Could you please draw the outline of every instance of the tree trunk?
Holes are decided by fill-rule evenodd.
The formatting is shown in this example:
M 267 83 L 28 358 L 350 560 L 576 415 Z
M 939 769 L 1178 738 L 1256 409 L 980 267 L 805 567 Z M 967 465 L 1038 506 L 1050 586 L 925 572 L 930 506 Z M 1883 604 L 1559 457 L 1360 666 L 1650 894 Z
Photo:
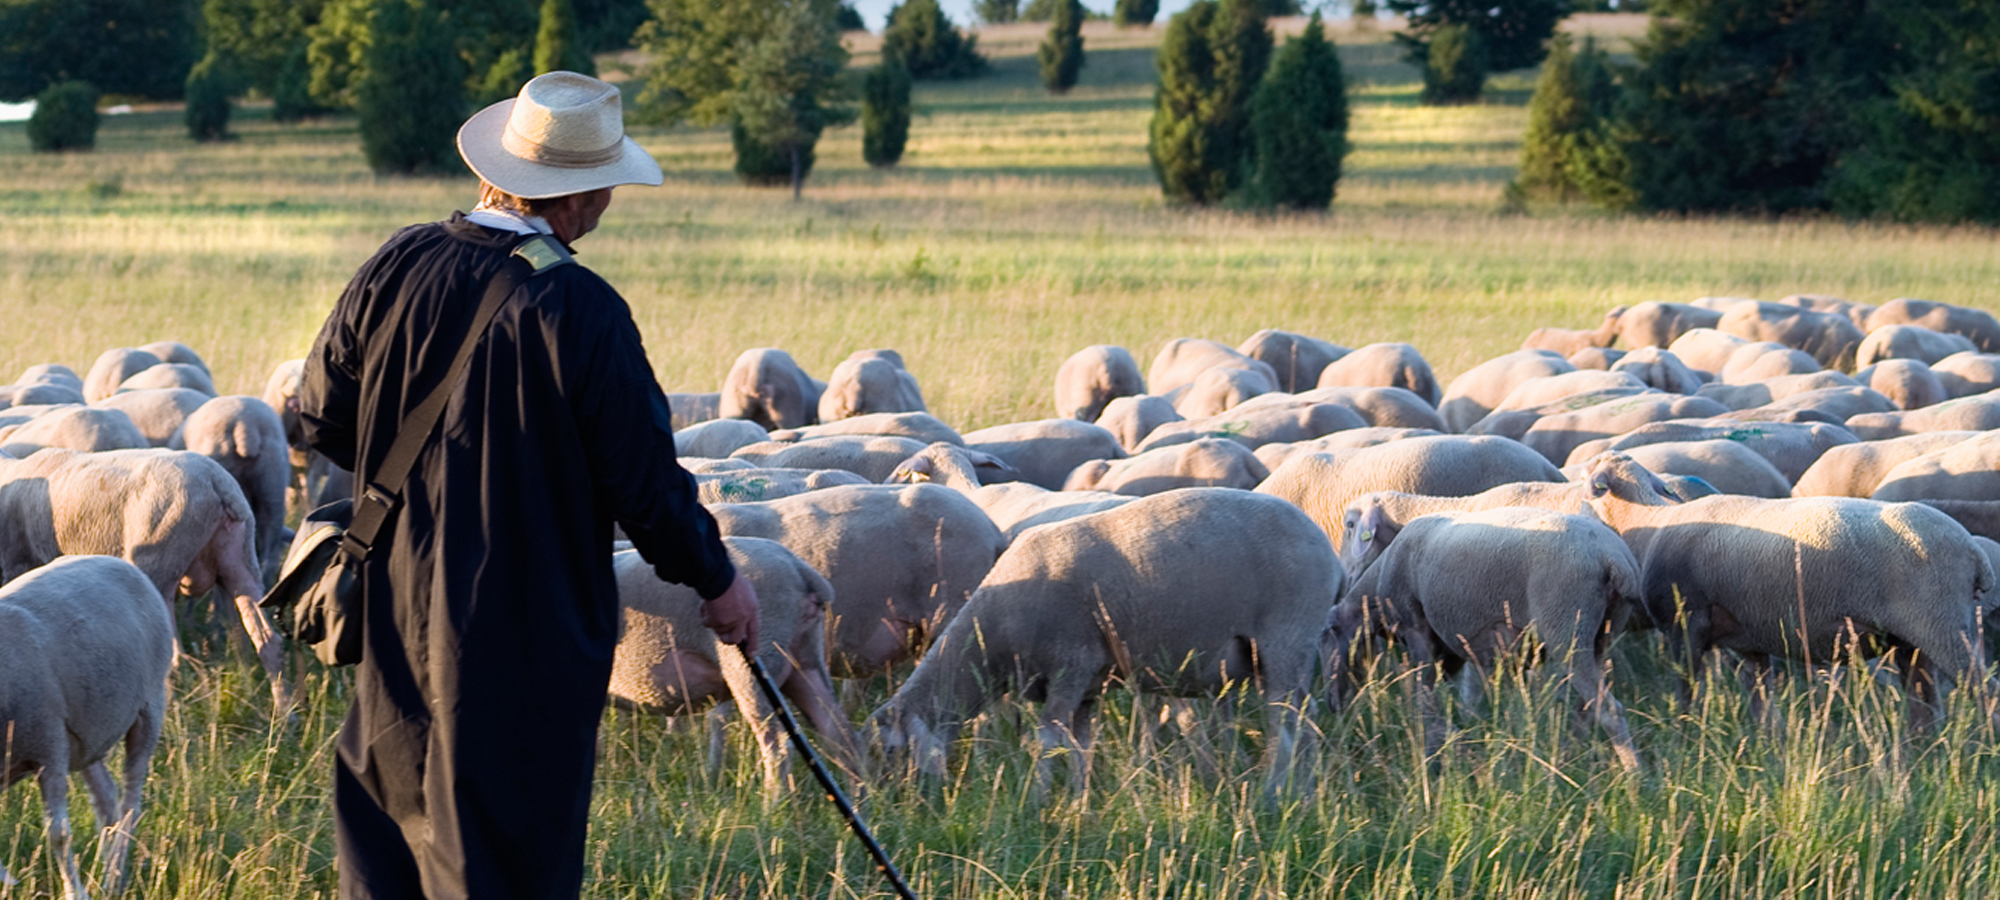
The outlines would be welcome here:
M 789 151 L 791 163 L 791 181 L 793 189 L 793 198 L 796 203 L 801 199 L 803 177 L 800 152 L 798 147 L 795 143 L 789 146 Z

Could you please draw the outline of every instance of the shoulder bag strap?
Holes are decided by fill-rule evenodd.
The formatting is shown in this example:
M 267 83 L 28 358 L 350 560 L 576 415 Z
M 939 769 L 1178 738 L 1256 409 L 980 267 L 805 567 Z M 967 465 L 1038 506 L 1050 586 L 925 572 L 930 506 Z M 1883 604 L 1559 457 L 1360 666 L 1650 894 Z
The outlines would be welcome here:
M 503 302 L 530 276 L 573 261 L 567 251 L 551 236 L 538 234 L 523 240 L 491 279 L 465 336 L 445 377 L 403 421 L 379 471 L 367 482 L 355 504 L 353 521 L 340 542 L 344 550 L 357 559 L 365 558 L 384 523 L 400 504 L 400 495 L 418 456 L 436 426 L 479 341 Z

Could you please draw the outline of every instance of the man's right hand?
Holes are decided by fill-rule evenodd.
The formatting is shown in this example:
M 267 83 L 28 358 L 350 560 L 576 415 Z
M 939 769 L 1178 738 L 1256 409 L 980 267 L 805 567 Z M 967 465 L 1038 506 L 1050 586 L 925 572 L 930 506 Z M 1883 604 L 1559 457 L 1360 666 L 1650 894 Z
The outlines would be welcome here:
M 754 588 L 739 572 L 727 590 L 719 596 L 702 604 L 703 624 L 715 632 L 723 642 L 740 646 L 753 653 L 757 645 L 758 617 L 758 600 Z

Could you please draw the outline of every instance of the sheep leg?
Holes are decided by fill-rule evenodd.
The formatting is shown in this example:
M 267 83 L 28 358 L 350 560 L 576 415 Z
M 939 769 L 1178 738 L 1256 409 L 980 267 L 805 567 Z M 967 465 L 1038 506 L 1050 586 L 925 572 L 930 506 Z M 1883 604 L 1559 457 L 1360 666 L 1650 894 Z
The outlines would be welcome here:
M 1936 725 L 1941 716 L 1939 681 L 1940 676 L 1933 656 L 1912 649 L 1899 647 L 1890 651 L 1901 674 L 1907 698 L 1910 730 L 1913 735 L 1927 732 Z
M 706 759 L 707 774 L 712 778 L 719 777 L 724 765 L 727 753 L 727 737 L 726 732 L 728 717 L 738 712 L 734 699 L 720 702 L 708 710 L 703 717 L 704 724 L 707 730 L 708 741 Z
M 1090 682 L 1083 679 L 1058 677 L 1052 680 L 1041 713 L 1038 735 L 1041 750 L 1035 762 L 1035 794 L 1038 800 L 1046 797 L 1052 784 L 1053 762 L 1058 755 L 1067 756 L 1072 788 L 1080 793 L 1087 788 L 1088 768 L 1085 753 L 1089 735 L 1087 718 L 1094 712 L 1095 700 Z M 1085 724 L 1080 735 L 1075 728 L 1080 718 Z M 1092 680 L 1101 680 L 1105 673 L 1099 672 Z
M 292 693 L 284 674 L 284 650 L 281 640 L 265 614 L 256 604 L 263 593 L 261 579 L 257 573 L 248 522 L 230 518 L 213 535 L 203 553 L 212 561 L 220 588 L 233 598 L 244 628 L 272 682 L 271 688 L 276 709 L 281 713 L 292 708 Z
M 82 773 L 91 798 L 95 820 L 100 829 L 110 828 L 115 824 L 118 814 L 118 790 L 104 762 L 100 761 L 84 769 Z
M 1303 654 L 1296 660 L 1278 660 L 1259 652 L 1258 689 L 1264 701 L 1266 744 L 1264 755 L 1267 773 L 1266 796 L 1275 799 L 1288 787 L 1308 796 L 1315 788 L 1317 736 L 1310 721 L 1312 662 L 1311 653 Z
M 749 669 L 748 661 L 740 647 L 716 641 L 714 647 L 723 675 L 738 708 L 757 736 L 764 777 L 764 799 L 768 804 L 781 796 L 789 778 L 789 758 L 784 734 L 773 710 L 762 696 Z
M 1782 715 L 1774 703 L 1778 682 L 1778 673 L 1767 654 L 1752 653 L 1743 655 L 1738 668 L 1739 679 L 1749 698 L 1749 708 L 1752 718 L 1770 733 L 1777 734 L 1782 732 Z
M 107 893 L 114 894 L 123 891 L 126 861 L 142 808 L 142 790 L 151 758 L 157 745 L 161 727 L 158 710 L 150 709 L 144 711 L 127 734 L 125 740 L 123 783 L 119 817 L 100 853 L 104 866 L 104 885 Z
M 45 810 L 45 819 L 50 850 L 64 878 L 66 900 L 87 900 L 87 892 L 72 851 L 72 836 L 68 810 L 68 774 L 66 764 L 47 764 L 40 770 L 39 779 Z
M 863 755 L 856 735 L 834 696 L 829 676 L 823 671 L 812 673 L 796 667 L 780 686 L 781 693 L 797 707 L 808 723 L 830 744 L 836 764 L 857 778 L 863 775 L 862 766 Z

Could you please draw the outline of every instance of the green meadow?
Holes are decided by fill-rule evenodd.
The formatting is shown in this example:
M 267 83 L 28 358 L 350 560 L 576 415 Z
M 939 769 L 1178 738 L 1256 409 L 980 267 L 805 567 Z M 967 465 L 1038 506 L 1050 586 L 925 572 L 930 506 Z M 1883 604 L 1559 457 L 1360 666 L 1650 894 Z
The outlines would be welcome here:
M 920 84 L 910 147 L 901 166 L 878 172 L 862 163 L 858 127 L 829 131 L 802 199 L 737 184 L 723 131 L 635 127 L 668 174 L 660 189 L 624 188 L 579 256 L 630 300 L 662 384 L 670 391 L 713 391 L 741 349 L 777 345 L 821 376 L 854 349 L 901 350 L 935 412 L 961 430 L 1050 415 L 1052 374 L 1067 354 L 1092 343 L 1123 344 L 1143 362 L 1175 336 L 1239 340 L 1270 326 L 1347 343 L 1410 341 L 1447 379 L 1544 325 L 1593 327 L 1606 309 L 1633 301 L 1823 293 L 1874 304 L 1904 295 L 1994 308 L 2000 263 L 1993 231 L 1793 219 L 1638 218 L 1556 206 L 1502 214 L 1535 73 L 1504 73 L 1482 105 L 1419 107 L 1417 78 L 1381 29 L 1336 28 L 1350 84 L 1353 150 L 1330 213 L 1280 216 L 1164 205 L 1145 156 L 1157 29 L 1123 33 L 1093 22 L 1081 85 L 1059 98 L 1039 88 L 1033 25 L 986 29 L 993 72 L 973 82 Z M 1159 709 L 1116 689 L 1105 700 L 1090 783 L 1037 803 L 1030 790 L 1032 712 L 1004 706 L 969 729 L 941 786 L 873 774 L 863 811 L 924 898 L 1242 898 L 1983 897 L 2000 890 L 2000 746 L 1961 696 L 1942 730 L 1910 734 L 1899 691 L 1856 667 L 1790 673 L 1778 699 L 1780 721 L 1758 726 L 1726 672 L 1683 711 L 1655 639 L 1639 634 L 1618 644 L 1611 674 L 1649 767 L 1623 775 L 1600 735 L 1571 725 L 1569 697 L 1539 677 L 1493 672 L 1490 711 L 1466 711 L 1435 772 L 1422 761 L 1407 676 L 1390 660 L 1350 707 L 1316 715 L 1318 791 L 1269 801 L 1259 797 L 1260 718 L 1198 703 L 1207 721 L 1144 738 Z M 106 118 L 94 153 L 31 155 L 20 124 L 0 125 L 0 375 L 48 361 L 84 371 L 103 349 L 171 338 L 200 350 L 226 392 L 257 393 L 274 364 L 301 356 L 347 278 L 392 231 L 472 204 L 473 180 L 375 178 L 364 165 L 350 116 L 281 127 L 252 104 L 220 145 L 190 143 L 176 108 Z M 204 604 L 182 603 L 184 658 L 133 855 L 133 897 L 218 899 L 333 897 L 330 743 L 346 704 L 346 677 L 293 654 L 305 706 L 297 723 L 272 723 L 261 672 Z M 748 730 L 731 725 L 727 763 L 709 772 L 702 724 L 613 711 L 605 717 L 585 898 L 843 898 L 888 896 L 859 846 L 811 786 L 780 802 L 763 800 Z M 59 896 L 33 785 L 0 793 L 0 861 L 22 882 L 0 898 Z M 1568 23 L 1618 45 L 1644 31 L 1643 18 L 1596 15 Z M 856 720 L 894 681 L 867 684 Z M 859 39 L 855 64 L 873 61 L 873 39 Z

